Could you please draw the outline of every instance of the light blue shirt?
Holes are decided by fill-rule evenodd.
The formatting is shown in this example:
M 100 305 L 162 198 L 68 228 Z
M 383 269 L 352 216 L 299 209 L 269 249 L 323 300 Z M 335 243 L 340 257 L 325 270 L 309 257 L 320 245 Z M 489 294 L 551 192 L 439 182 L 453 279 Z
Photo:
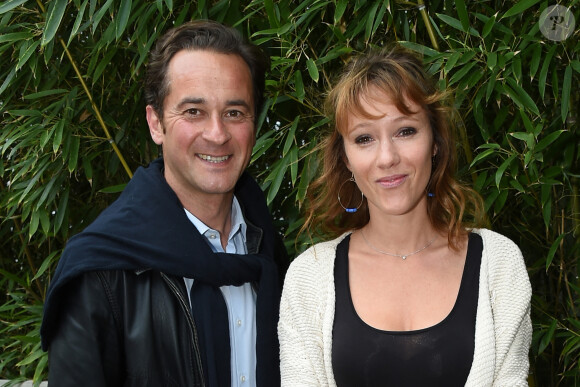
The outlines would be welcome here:
M 256 295 L 249 282 L 241 286 L 224 286 L 220 287 L 228 309 L 231 352 L 231 385 L 242 387 L 256 387 L 256 382 L 256 321 L 255 317 L 256 311 Z M 242 215 L 241 208 L 236 198 L 234 196 L 231 211 L 231 228 L 225 251 L 226 253 L 247 254 L 246 241 L 246 224 Z M 224 252 L 221 243 L 220 233 L 210 228 L 189 212 L 185 210 L 187 216 L 197 229 L 206 239 L 214 252 Z M 194 280 L 184 277 L 188 297 Z

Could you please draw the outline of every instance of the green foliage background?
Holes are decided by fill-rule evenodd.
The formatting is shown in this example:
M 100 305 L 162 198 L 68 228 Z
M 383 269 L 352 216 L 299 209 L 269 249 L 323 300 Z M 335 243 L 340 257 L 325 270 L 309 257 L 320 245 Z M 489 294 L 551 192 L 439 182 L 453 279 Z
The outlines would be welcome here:
M 10 0 L 0 3 L 0 285 L 0 378 L 17 380 L 46 378 L 47 356 L 40 350 L 38 330 L 46 288 L 66 240 L 89 224 L 122 190 L 133 170 L 157 157 L 159 152 L 148 136 L 141 90 L 146 57 L 155 39 L 170 27 L 191 19 L 209 18 L 233 25 L 270 53 L 273 61 L 267 84 L 267 106 L 260 118 L 260 127 L 250 169 L 261 182 L 277 222 L 285 234 L 288 249 L 293 255 L 312 242 L 307 235 L 296 236 L 303 219 L 299 209 L 318 166 L 314 149 L 329 124 L 320 111 L 326 89 L 351 54 L 396 41 L 423 54 L 430 72 L 439 78 L 441 87 L 455 88 L 455 104 L 464 119 L 458 127 L 458 148 L 462 153 L 461 178 L 471 181 L 484 197 L 493 228 L 513 239 L 523 249 L 534 290 L 532 313 L 534 326 L 530 384 L 539 386 L 580 385 L 580 322 L 578 174 L 579 170 L 578 89 L 580 74 L 578 30 L 564 42 L 549 41 L 539 32 L 539 14 L 551 3 L 537 0 L 504 1 L 500 0 L 434 0 L 423 6 L 423 1 L 267 0 L 244 1 L 118 0 Z M 580 24 L 578 0 L 566 3 Z

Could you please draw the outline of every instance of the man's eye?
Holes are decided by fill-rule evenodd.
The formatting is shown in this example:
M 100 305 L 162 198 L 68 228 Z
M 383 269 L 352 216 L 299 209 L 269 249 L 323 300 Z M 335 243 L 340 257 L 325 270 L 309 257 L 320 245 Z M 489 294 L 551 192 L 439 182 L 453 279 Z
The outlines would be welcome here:
M 249 116 L 247 115 L 241 111 L 237 110 L 228 110 L 224 115 L 224 119 L 231 121 L 238 122 L 246 120 Z
M 199 116 L 200 114 L 200 110 L 196 108 L 190 108 L 185 111 L 185 114 L 189 116 Z
M 367 135 L 362 135 L 355 138 L 355 143 L 357 144 L 361 144 L 361 145 L 369 143 L 373 140 L 371 136 Z

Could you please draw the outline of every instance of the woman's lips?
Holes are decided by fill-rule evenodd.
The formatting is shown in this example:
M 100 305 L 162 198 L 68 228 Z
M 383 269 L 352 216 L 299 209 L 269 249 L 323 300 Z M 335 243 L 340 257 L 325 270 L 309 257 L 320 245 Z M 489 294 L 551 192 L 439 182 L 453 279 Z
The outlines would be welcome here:
M 379 179 L 377 181 L 379 184 L 386 188 L 393 188 L 403 184 L 407 177 L 407 175 L 393 175 L 395 176 L 390 176 Z

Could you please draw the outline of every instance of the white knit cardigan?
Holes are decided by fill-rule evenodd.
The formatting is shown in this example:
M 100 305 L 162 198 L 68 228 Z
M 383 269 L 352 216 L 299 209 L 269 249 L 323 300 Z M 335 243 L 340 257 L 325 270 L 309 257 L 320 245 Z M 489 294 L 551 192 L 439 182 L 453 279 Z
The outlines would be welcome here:
M 477 309 L 474 356 L 466 386 L 526 386 L 529 367 L 528 355 L 532 334 L 530 315 L 531 286 L 521 252 L 511 240 L 489 229 L 472 230 L 482 236 L 483 246 L 479 285 L 479 297 Z M 334 240 L 315 245 L 296 258 L 287 273 L 283 291 L 278 328 L 280 344 L 282 386 L 336 386 L 333 373 L 331 356 L 333 323 L 335 312 L 334 262 L 337 245 L 348 233 Z

